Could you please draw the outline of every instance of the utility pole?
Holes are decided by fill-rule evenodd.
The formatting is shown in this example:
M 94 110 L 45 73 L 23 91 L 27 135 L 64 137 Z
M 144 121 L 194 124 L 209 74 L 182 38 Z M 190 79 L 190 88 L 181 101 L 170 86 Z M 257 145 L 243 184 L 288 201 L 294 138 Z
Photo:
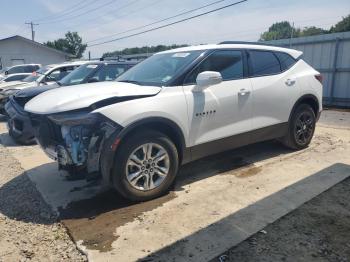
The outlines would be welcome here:
M 292 25 L 290 38 L 290 42 L 289 45 L 291 49 L 292 46 L 292 41 L 294 34 L 294 23 L 293 21 Z
M 32 41 L 34 41 L 35 35 L 34 26 L 38 25 L 40 24 L 36 24 L 31 21 L 32 22 L 28 22 L 24 23 L 27 24 L 31 26 Z

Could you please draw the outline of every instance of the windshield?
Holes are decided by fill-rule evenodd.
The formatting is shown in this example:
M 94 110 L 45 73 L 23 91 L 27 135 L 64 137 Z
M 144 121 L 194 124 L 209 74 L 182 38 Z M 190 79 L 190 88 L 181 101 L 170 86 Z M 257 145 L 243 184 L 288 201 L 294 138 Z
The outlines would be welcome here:
M 170 82 L 184 67 L 188 65 L 198 57 L 203 51 L 191 51 L 187 52 L 171 52 L 173 53 L 156 54 L 145 60 L 139 64 L 132 68 L 127 71 L 119 77 L 118 76 L 117 81 L 124 82 L 130 82 L 135 83 L 141 85 L 150 85 L 163 86 Z
M 90 64 L 86 65 L 83 65 L 79 67 L 63 78 L 58 82 L 62 85 L 74 85 L 82 83 L 82 82 L 91 72 L 95 70 L 98 66 L 97 64 Z
M 29 76 L 23 79 L 22 81 L 25 82 L 32 82 L 38 80 L 40 76 L 45 75 L 48 71 L 52 69 L 52 67 L 46 66 L 45 66 L 40 69 L 34 72 Z

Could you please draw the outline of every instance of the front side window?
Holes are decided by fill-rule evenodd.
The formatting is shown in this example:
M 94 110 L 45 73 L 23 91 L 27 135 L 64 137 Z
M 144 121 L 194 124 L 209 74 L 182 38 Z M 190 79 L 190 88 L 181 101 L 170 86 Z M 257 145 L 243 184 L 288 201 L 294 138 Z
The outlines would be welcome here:
M 87 77 L 94 71 L 97 69 L 98 65 L 96 64 L 86 64 L 88 65 L 83 65 L 79 67 L 63 78 L 59 81 L 61 85 L 72 85 L 81 84 L 85 79 Z
M 25 78 L 26 77 L 28 76 L 24 75 L 12 75 L 14 76 L 10 76 L 3 80 L 6 82 L 17 81 L 19 81 Z
M 242 52 L 237 50 L 223 50 L 219 51 L 216 51 L 203 61 L 195 68 L 185 80 L 185 84 L 196 84 L 196 79 L 199 73 L 206 71 L 211 71 L 220 72 L 224 81 L 227 80 L 241 79 L 244 75 L 243 71 L 243 59 Z
M 64 67 L 57 69 L 53 71 L 45 77 L 45 80 L 48 81 L 58 81 L 65 77 L 66 76 L 71 72 L 73 71 L 75 67 L 71 66 L 67 67 Z
M 175 52 L 156 54 L 138 64 L 130 69 L 117 78 L 117 81 L 125 82 L 129 82 L 141 85 L 148 85 L 165 86 L 187 66 L 201 55 L 205 51 L 199 50 L 195 51 Z
M 256 77 L 259 76 L 263 76 L 277 74 L 281 72 L 281 67 L 279 61 L 274 53 L 269 51 L 256 51 L 250 50 L 252 51 L 248 51 L 248 58 L 250 70 L 250 76 Z
M 101 69 L 96 72 L 92 78 L 93 79 L 94 79 L 97 81 L 111 81 L 116 79 L 116 78 L 127 70 L 127 65 L 121 64 L 111 64 L 109 65 L 108 65 L 101 67 Z

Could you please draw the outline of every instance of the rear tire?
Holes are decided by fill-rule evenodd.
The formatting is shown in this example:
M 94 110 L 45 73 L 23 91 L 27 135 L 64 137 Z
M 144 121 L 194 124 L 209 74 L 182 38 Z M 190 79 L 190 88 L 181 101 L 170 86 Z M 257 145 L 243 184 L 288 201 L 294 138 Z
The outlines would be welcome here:
M 286 136 L 282 139 L 282 143 L 287 147 L 296 150 L 300 150 L 308 147 L 313 137 L 315 129 L 316 121 L 315 114 L 313 110 L 309 105 L 305 104 L 300 104 L 296 109 L 293 114 L 289 123 L 288 132 Z
M 124 140 L 118 148 L 112 173 L 112 179 L 114 188 L 122 195 L 127 198 L 134 201 L 146 201 L 160 196 L 166 193 L 173 183 L 177 173 L 179 164 L 179 160 L 177 148 L 171 140 L 164 134 L 153 130 L 145 130 L 131 135 Z

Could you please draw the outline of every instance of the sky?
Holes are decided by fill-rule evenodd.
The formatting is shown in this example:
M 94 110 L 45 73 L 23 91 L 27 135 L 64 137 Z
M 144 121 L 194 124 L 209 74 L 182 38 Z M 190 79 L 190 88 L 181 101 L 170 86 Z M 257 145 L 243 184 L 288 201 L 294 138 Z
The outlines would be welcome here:
M 0 0 L 1 5 L 0 28 L 0 39 L 17 34 L 31 39 L 30 27 L 25 22 L 33 21 L 39 25 L 35 26 L 35 40 L 39 42 L 51 41 L 64 36 L 67 31 L 77 31 L 88 45 L 138 32 L 217 8 L 238 1 L 236 0 L 224 0 L 205 9 L 139 30 L 131 31 L 127 33 L 123 32 L 158 21 L 201 6 L 212 3 L 218 0 L 186 0 L 180 1 L 166 0 L 32 0 Z M 274 0 L 249 0 L 241 4 L 185 22 L 141 35 L 98 46 L 92 46 L 87 48 L 93 58 L 100 57 L 104 52 L 119 50 L 129 47 L 164 44 L 193 44 L 216 43 L 227 40 L 248 41 L 257 41 L 261 33 L 267 30 L 270 25 L 278 21 L 289 21 L 297 27 L 317 26 L 328 29 L 342 18 L 350 13 L 350 0 L 296 0 L 292 1 Z M 87 57 L 87 51 L 83 56 Z

